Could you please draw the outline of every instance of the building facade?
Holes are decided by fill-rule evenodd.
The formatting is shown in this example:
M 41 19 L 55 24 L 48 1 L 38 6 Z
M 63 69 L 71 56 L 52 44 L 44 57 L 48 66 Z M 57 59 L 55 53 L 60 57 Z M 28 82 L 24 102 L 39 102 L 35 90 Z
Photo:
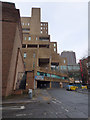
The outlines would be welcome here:
M 67 63 L 67 59 L 64 57 L 62 58 L 57 52 L 57 43 L 55 42 L 51 42 L 50 40 L 50 36 L 48 33 L 48 22 L 42 22 L 41 19 L 41 9 L 39 8 L 32 8 L 32 10 L 31 17 L 21 17 L 21 19 L 23 35 L 22 52 L 25 66 L 25 70 L 27 73 L 26 88 L 32 88 L 32 89 L 40 87 L 53 87 L 57 86 L 59 87 L 60 82 L 68 82 L 67 77 L 67 71 L 66 67 Z M 64 72 L 63 73 L 62 67 L 64 68 Z M 30 76 L 32 76 L 32 77 L 29 81 Z M 30 82 L 31 81 L 33 82 Z
M 80 69 L 80 65 L 76 63 L 76 56 L 75 52 L 71 51 L 63 51 L 61 54 L 62 57 L 66 57 L 67 59 L 67 65 L 68 75 L 70 82 L 81 81 L 81 74 Z
M 71 51 L 63 51 L 61 54 L 62 57 L 66 57 L 67 59 L 67 64 L 70 65 L 75 65 L 76 63 L 76 56 L 75 52 Z
M 90 57 L 86 57 L 88 58 L 84 58 L 80 60 L 80 68 L 81 72 L 82 84 L 88 84 L 88 81 L 90 85 L 90 83 L 88 80 L 90 79 L 88 79 L 89 75 L 88 77 L 89 73 L 89 67 L 90 61 Z
M 19 10 L 15 8 L 15 4 L 13 3 L 2 2 L 2 17 L 0 21 L 1 23 L 2 21 L 2 96 L 7 96 L 11 94 L 12 94 L 13 91 L 19 88 L 20 80 L 19 81 L 18 76 L 20 73 L 24 73 L 24 64 L 21 52 L 22 42 L 22 30 L 21 26 Z M 23 77 L 23 74 L 22 75 Z
M 90 56 L 88 56 L 88 88 L 90 88 Z

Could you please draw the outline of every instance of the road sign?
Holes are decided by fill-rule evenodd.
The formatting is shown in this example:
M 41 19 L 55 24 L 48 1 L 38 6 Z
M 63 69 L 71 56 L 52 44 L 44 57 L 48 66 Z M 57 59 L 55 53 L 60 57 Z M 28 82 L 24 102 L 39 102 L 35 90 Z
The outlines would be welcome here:
M 35 76 L 35 79 L 38 80 L 44 80 L 44 76 Z

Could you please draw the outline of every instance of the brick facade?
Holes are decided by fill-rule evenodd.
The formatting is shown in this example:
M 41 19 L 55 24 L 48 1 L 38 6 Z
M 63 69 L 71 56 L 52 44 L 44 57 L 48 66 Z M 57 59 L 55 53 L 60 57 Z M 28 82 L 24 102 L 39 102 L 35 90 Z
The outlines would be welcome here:
M 20 21 L 20 17 L 19 10 L 15 8 L 15 4 L 11 3 L 2 2 L 2 96 L 9 96 L 7 95 L 11 94 L 14 89 L 14 84 L 16 77 L 18 73 L 19 72 L 24 72 L 24 66 L 22 58 L 18 57 L 18 49 L 20 49 L 21 51 L 22 37 L 21 26 Z M 19 67 L 19 71 L 16 67 L 18 66 Z M 18 62 L 22 64 L 20 66 L 18 63 Z M 18 70 L 18 72 L 16 71 Z

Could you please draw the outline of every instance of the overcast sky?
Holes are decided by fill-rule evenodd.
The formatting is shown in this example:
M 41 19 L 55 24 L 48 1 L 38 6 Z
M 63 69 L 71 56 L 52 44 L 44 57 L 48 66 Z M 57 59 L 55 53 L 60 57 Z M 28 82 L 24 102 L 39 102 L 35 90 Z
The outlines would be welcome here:
M 25 17 L 30 17 L 31 15 L 31 8 L 34 7 L 40 7 L 41 9 L 41 18 L 42 22 L 45 21 L 47 21 L 49 25 L 49 33 L 51 36 L 51 41 L 56 41 L 57 43 L 58 49 L 58 53 L 60 53 L 65 50 L 68 51 L 72 51 L 76 52 L 76 55 L 77 61 L 84 56 L 86 56 L 88 53 L 88 2 L 17 2 L 17 0 L 14 0 L 17 9 L 20 9 L 20 15 Z M 8 1 L 10 0 L 5 0 Z

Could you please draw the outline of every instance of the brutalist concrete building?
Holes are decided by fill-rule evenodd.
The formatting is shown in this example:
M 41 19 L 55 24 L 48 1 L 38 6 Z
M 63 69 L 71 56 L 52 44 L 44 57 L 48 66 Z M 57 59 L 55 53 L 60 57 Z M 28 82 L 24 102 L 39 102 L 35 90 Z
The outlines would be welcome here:
M 22 29 L 23 34 L 22 51 L 25 68 L 26 74 L 27 72 L 26 85 L 26 89 L 33 88 L 31 89 L 40 88 L 46 87 L 44 88 L 60 87 L 60 82 L 65 83 L 63 82 L 68 82 L 67 69 L 67 60 L 65 57 L 61 57 L 57 52 L 57 42 L 51 42 L 50 40 L 50 36 L 48 33 L 48 22 L 42 22 L 41 19 L 41 9 L 39 8 L 32 8 L 32 10 L 31 17 L 21 17 Z
M 81 76 L 80 69 L 80 65 L 76 63 L 76 56 L 75 52 L 71 51 L 63 51 L 61 54 L 62 57 L 66 57 L 67 59 L 67 64 L 68 76 L 70 80 L 71 81 L 75 82 L 76 81 L 81 81 Z
M 20 73 L 24 73 L 24 64 L 21 51 L 22 43 L 22 31 L 20 17 L 19 10 L 15 8 L 15 4 L 13 3 L 2 2 L 2 18 L 0 18 L 1 19 L 0 22 L 2 22 L 2 96 L 7 96 L 11 94 L 15 90 L 19 87 L 20 79 L 18 79 L 19 72 Z
M 63 51 L 61 54 L 62 57 L 66 57 L 67 59 L 67 64 L 70 65 L 75 65 L 76 63 L 76 56 L 75 52 L 71 51 Z

